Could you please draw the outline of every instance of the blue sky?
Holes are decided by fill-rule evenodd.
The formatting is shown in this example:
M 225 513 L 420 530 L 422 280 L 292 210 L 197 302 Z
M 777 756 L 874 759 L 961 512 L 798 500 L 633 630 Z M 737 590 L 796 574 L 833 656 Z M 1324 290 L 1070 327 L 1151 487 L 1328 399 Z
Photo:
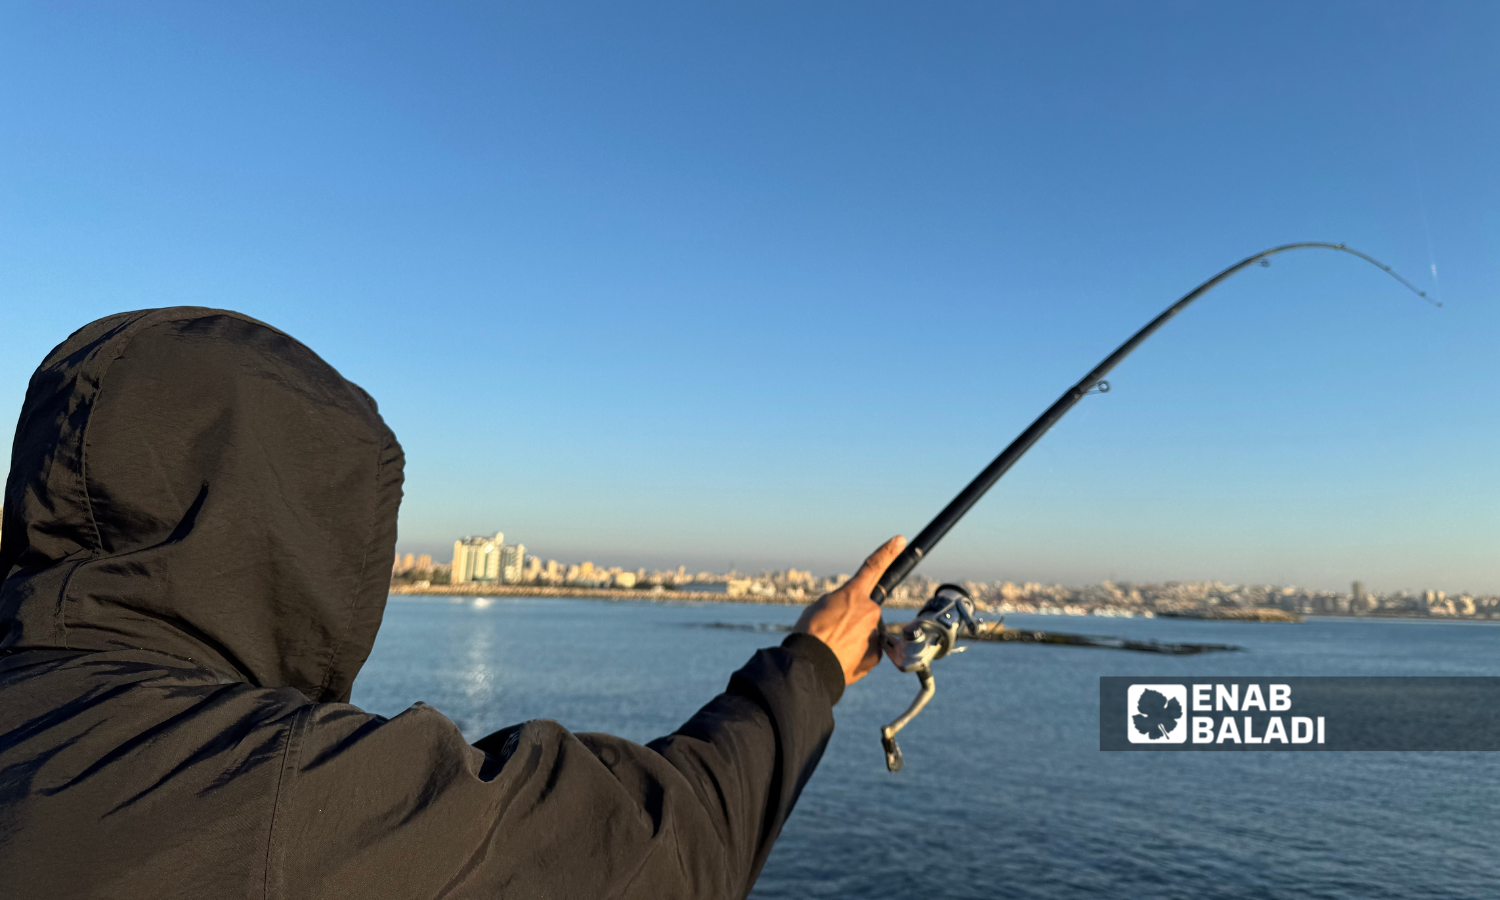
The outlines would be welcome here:
M 1445 302 L 1438 311 L 1351 257 L 1303 252 L 1241 275 L 1159 333 L 1021 462 L 923 565 L 928 575 L 1058 581 L 1195 579 L 1500 592 L 1500 384 L 1490 360 L 1500 334 L 1499 7 L 1492 4 L 859 4 L 5 4 L 0 33 L 0 415 L 14 416 L 33 365 L 74 327 L 120 309 L 194 303 L 242 310 L 295 334 L 375 395 L 409 453 L 401 549 L 445 552 L 455 535 L 502 530 L 544 556 L 626 565 L 847 570 L 890 533 L 912 534 L 1067 385 L 1166 304 L 1227 263 L 1287 240 L 1343 240 L 1390 263 Z

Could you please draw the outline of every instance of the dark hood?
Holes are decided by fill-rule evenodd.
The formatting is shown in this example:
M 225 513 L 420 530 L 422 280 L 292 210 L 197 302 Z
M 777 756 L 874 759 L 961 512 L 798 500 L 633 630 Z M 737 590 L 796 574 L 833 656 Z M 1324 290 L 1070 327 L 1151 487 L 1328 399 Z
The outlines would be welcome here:
M 230 681 L 297 689 L 316 701 L 345 700 L 373 644 L 386 599 L 402 480 L 403 452 L 370 397 L 307 348 L 280 331 L 237 313 L 199 308 L 171 308 L 118 314 L 84 326 L 51 352 L 31 379 L 17 429 L 5 493 L 0 568 L 0 648 L 145 649 L 191 660 Z

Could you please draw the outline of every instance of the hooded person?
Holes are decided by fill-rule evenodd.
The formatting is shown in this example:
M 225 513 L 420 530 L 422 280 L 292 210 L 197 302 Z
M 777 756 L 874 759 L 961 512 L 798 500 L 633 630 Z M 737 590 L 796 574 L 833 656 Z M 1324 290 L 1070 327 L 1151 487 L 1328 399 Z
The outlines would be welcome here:
M 0 535 L 0 875 L 17 898 L 577 897 L 726 898 L 746 896 L 833 730 L 832 705 L 873 662 L 867 653 L 839 649 L 872 639 L 879 609 L 861 597 L 899 549 L 899 538 L 882 548 L 848 588 L 817 601 L 782 646 L 758 651 L 717 696 L 674 733 L 643 746 L 607 735 L 572 733 L 549 719 L 521 723 L 469 744 L 449 719 L 421 703 L 389 719 L 349 706 L 350 689 L 375 640 L 386 599 L 402 480 L 403 452 L 369 396 L 289 335 L 235 312 L 175 307 L 114 315 L 80 329 L 50 353 L 30 381 L 15 437 Z

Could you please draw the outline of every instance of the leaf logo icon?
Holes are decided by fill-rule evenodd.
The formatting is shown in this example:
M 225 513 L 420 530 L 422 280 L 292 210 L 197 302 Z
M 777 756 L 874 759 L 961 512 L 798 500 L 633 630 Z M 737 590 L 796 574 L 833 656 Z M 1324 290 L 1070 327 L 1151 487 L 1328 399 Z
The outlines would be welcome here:
M 1183 712 L 1182 706 L 1177 699 L 1168 697 L 1155 690 L 1147 689 L 1142 692 L 1136 704 L 1136 714 L 1132 716 L 1132 722 L 1136 731 L 1152 740 L 1168 740 Z

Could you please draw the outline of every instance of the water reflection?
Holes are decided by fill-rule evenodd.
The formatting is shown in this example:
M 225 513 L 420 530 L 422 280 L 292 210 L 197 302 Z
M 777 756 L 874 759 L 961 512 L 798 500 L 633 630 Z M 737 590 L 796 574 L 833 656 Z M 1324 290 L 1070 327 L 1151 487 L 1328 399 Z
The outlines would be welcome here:
M 496 672 L 493 633 L 496 624 L 491 617 L 476 618 L 468 630 L 464 653 L 465 665 L 460 677 L 466 697 L 473 703 L 492 702 L 495 689 Z M 475 609 L 482 610 L 493 604 L 490 598 L 475 598 L 473 605 Z

